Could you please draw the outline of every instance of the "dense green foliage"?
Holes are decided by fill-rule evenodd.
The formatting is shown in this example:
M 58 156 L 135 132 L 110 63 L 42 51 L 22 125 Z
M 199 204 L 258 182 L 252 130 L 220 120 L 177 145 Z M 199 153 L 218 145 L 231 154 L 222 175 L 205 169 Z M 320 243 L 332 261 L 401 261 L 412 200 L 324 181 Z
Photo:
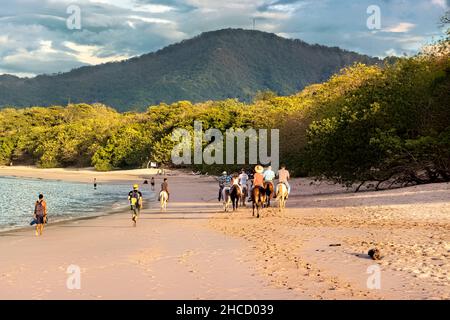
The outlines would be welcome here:
M 30 107 L 36 105 L 46 106 L 57 105 L 66 105 L 69 101 L 73 103 L 102 103 L 113 107 L 120 111 L 143 110 L 149 105 L 187 100 L 195 102 L 235 98 L 249 102 L 257 91 L 271 90 L 280 95 L 293 94 L 310 84 L 323 82 L 342 68 L 357 62 L 373 64 L 380 60 L 339 49 L 307 44 L 299 40 L 288 40 L 269 33 L 237 29 L 228 29 L 203 34 L 195 38 L 165 48 L 157 52 L 121 62 L 79 68 L 67 73 L 52 75 L 42 75 L 29 79 L 23 79 L 11 76 L 0 76 L 0 106 Z
M 400 61 L 395 65 L 386 67 L 379 75 L 370 78 L 360 87 L 346 94 L 334 102 L 334 109 L 338 110 L 337 114 L 312 123 L 308 131 L 309 139 L 304 160 L 310 174 L 324 176 L 343 183 L 350 184 L 356 181 L 372 181 L 407 184 L 446 181 L 450 181 L 450 59 L 448 55 L 439 57 L 420 56 L 416 58 Z
M 355 182 L 376 181 L 389 183 L 421 183 L 450 180 L 450 58 L 447 53 L 448 44 L 448 40 L 440 42 L 434 53 L 421 54 L 416 57 L 399 59 L 396 63 L 382 67 L 359 64 L 343 69 L 326 82 L 309 86 L 293 96 L 278 96 L 272 92 L 260 92 L 251 104 L 232 99 L 192 104 L 189 100 L 151 106 L 144 113 L 121 113 L 99 104 L 93 105 L 79 104 L 63 107 L 15 109 L 9 108 L 0 111 L 0 163 L 33 163 L 43 167 L 76 166 L 94 166 L 99 170 L 142 167 L 150 160 L 170 164 L 170 152 L 175 143 L 170 140 L 174 128 L 193 130 L 194 120 L 203 121 L 203 129 L 214 128 L 224 131 L 229 128 L 280 128 L 281 160 L 296 174 L 305 174 L 332 179 L 337 182 L 350 185 Z M 196 168 L 204 171 L 218 171 L 222 166 L 204 166 Z

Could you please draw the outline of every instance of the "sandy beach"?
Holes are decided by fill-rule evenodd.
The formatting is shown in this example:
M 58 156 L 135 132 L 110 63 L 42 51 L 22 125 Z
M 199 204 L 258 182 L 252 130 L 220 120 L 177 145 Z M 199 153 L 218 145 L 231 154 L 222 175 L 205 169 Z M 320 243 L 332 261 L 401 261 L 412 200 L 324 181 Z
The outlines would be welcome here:
M 450 184 L 435 184 L 383 191 L 354 193 L 331 183 L 312 184 L 308 179 L 294 179 L 293 192 L 283 213 L 275 209 L 266 209 L 261 219 L 252 218 L 250 208 L 241 208 L 235 213 L 223 213 L 221 203 L 216 202 L 217 184 L 212 177 L 199 176 L 180 172 L 167 172 L 171 189 L 171 199 L 167 212 L 161 213 L 157 203 L 148 198 L 136 228 L 132 226 L 130 211 L 47 226 L 42 237 L 36 237 L 32 228 L 0 233 L 0 299 L 450 299 Z M 132 184 L 146 179 L 157 172 L 148 169 L 99 173 L 91 170 L 39 169 L 28 167 L 1 167 L 0 176 L 8 176 L 90 182 L 95 176 L 100 183 L 117 182 Z M 69 276 L 66 269 L 73 264 L 81 269 L 81 289 L 68 289 L 66 284 Z M 380 288 L 367 288 L 368 269 L 379 266 Z M 367 255 L 368 249 L 379 248 L 383 257 L 380 261 L 373 261 Z M 156 175 L 157 188 L 163 176 Z

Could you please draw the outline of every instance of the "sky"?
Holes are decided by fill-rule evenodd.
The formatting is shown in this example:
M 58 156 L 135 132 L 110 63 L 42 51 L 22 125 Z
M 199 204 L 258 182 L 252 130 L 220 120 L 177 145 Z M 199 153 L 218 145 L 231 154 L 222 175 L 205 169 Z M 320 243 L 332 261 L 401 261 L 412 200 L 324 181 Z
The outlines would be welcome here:
M 450 0 L 212 0 L 0 0 L 0 74 L 10 74 L 29 77 L 39 74 L 49 74 L 68 71 L 77 67 L 121 60 L 157 50 L 165 46 L 197 35 L 203 32 L 227 28 L 237 28 L 252 29 L 255 21 L 255 29 L 274 33 L 282 37 L 300 39 L 312 44 L 316 43 L 329 46 L 335 46 L 373 56 L 384 57 L 390 55 L 413 55 L 425 44 L 437 39 L 443 35 L 443 27 L 439 25 L 439 20 L 450 7 Z

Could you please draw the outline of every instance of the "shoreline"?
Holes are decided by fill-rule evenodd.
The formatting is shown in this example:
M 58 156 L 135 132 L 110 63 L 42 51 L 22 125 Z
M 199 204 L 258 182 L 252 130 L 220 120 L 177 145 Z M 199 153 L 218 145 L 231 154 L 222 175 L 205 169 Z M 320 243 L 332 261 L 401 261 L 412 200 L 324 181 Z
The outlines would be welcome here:
M 92 171 L 88 168 L 72 169 L 53 168 L 55 169 L 42 169 L 31 166 L 18 166 L 14 167 L 0 166 L 0 178 L 13 179 L 23 179 L 39 181 L 48 181 L 55 182 L 74 183 L 88 185 L 92 185 L 93 181 L 87 182 L 87 176 Z M 51 222 L 44 227 L 46 228 L 74 221 L 89 219 L 93 219 L 104 216 L 123 213 L 127 212 L 127 206 L 124 206 L 116 209 L 106 207 L 102 209 L 93 211 L 88 215 L 84 215 L 77 217 L 64 218 L 63 216 L 59 216 L 61 219 L 56 220 L 56 222 Z M 97 181 L 97 185 L 106 184 L 126 185 L 136 182 L 130 179 L 144 179 L 142 170 L 147 169 L 139 169 L 137 170 L 122 170 L 118 171 L 108 180 Z M 0 234 L 24 231 L 32 229 L 34 230 L 34 226 L 24 225 L 20 226 L 10 226 L 0 227 Z M 155 196 L 152 194 L 146 202 L 151 203 L 155 201 Z M 102 174 L 109 176 L 108 171 Z M 149 169 L 150 173 L 156 170 Z M 73 175 L 79 174 L 78 178 Z M 56 174 L 61 176 L 56 178 Z M 93 171 L 94 174 L 98 172 Z
M 75 217 L 65 219 L 54 222 L 47 223 L 44 228 L 45 232 L 49 228 L 55 227 L 69 223 L 79 221 L 94 219 L 101 217 L 105 217 L 119 214 L 123 214 L 129 211 L 125 207 L 116 211 L 100 211 L 94 215 Z M 10 229 L 4 228 L 0 228 L 0 238 L 4 234 L 22 232 L 27 232 L 34 231 L 34 226 L 29 225 L 27 226 L 22 226 L 14 227 Z
M 152 176 L 159 177 L 163 175 L 158 175 L 158 169 L 151 168 L 147 169 L 114 170 L 112 171 L 96 171 L 92 168 L 54 168 L 44 169 L 33 166 L 0 166 L 0 176 L 8 177 L 36 179 L 87 183 L 93 183 L 93 179 L 97 177 L 97 183 L 117 183 L 119 182 L 128 183 L 132 181 L 147 179 L 147 176 Z M 170 170 L 166 170 L 166 176 L 178 175 L 180 173 Z

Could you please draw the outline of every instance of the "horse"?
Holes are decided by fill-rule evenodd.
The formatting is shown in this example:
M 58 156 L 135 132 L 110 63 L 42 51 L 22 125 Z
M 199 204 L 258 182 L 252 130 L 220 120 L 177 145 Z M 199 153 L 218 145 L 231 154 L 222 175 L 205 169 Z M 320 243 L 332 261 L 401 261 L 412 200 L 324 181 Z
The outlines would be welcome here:
M 241 188 L 239 185 L 235 184 L 231 187 L 230 194 L 230 196 L 233 208 L 233 211 L 237 210 L 239 205 L 239 201 L 241 198 L 242 193 Z
M 159 195 L 160 201 L 160 207 L 161 211 L 166 211 L 167 207 L 168 197 L 168 195 L 166 191 L 162 190 Z
M 270 207 L 270 201 L 272 197 L 274 194 L 274 186 L 272 182 L 267 181 L 267 182 L 264 183 L 264 187 L 266 195 L 266 204 L 265 202 L 266 207 Z
M 223 201 L 224 211 L 227 212 L 229 207 L 231 203 L 230 191 L 230 187 L 224 187 L 222 191 L 222 195 Z
M 241 186 L 242 190 L 241 195 L 241 206 L 246 207 L 246 200 L 248 196 L 248 187 L 246 184 Z
M 252 200 L 253 216 L 255 216 L 255 209 L 256 207 L 257 214 L 257 218 L 261 217 L 260 216 L 260 209 L 261 211 L 264 207 L 264 203 L 266 202 L 266 193 L 264 188 L 256 187 L 254 187 L 252 191 Z
M 284 210 L 286 203 L 286 199 L 288 195 L 288 191 L 287 187 L 284 183 L 280 182 L 279 184 L 278 182 L 276 196 L 278 203 L 279 207 L 279 211 L 280 211 Z

